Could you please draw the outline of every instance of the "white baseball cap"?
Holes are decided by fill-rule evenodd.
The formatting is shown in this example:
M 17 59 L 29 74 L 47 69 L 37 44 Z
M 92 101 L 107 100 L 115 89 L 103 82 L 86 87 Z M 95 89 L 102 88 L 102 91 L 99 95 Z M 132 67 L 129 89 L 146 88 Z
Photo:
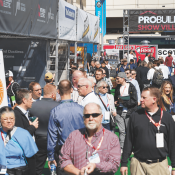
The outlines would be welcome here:
M 9 70 L 8 69 L 5 73 L 5 77 L 7 78 L 8 77 L 13 77 L 13 72 Z

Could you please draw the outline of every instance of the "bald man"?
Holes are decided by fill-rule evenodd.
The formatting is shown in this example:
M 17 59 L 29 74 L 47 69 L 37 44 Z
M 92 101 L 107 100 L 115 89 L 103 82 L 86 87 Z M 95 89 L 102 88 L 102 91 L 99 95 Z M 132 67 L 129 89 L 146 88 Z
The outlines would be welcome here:
M 58 165 L 57 169 L 57 173 L 58 175 L 62 175 L 67 174 L 60 170 L 58 162 L 59 162 L 59 153 L 63 144 L 71 132 L 73 131 L 84 127 L 83 116 L 83 107 L 76 103 L 71 99 L 72 86 L 70 81 L 66 80 L 62 80 L 59 84 L 59 89 L 58 91 L 61 97 L 61 101 L 59 105 L 53 109 L 51 110 L 49 122 L 48 127 L 48 140 L 47 144 L 48 156 L 48 162 L 49 168 L 51 163 L 53 163 L 57 166 Z
M 83 106 L 84 106 L 89 103 L 93 103 L 92 102 L 96 103 L 100 105 L 101 104 L 98 98 L 95 94 L 93 90 L 92 92 L 92 85 L 91 81 L 86 78 L 83 78 L 79 80 L 78 85 L 78 92 L 80 96 L 84 97 L 81 102 L 80 104 Z
M 42 175 L 42 171 L 44 167 L 47 157 L 47 131 L 50 114 L 51 109 L 52 109 L 58 105 L 59 103 L 55 101 L 56 99 L 56 95 L 57 91 L 56 86 L 55 86 L 51 84 L 48 84 L 44 86 L 44 95 L 42 99 L 33 103 L 32 107 L 30 110 L 30 115 L 33 116 L 38 117 L 39 122 L 39 126 L 37 130 L 35 132 L 35 139 L 37 146 L 39 150 L 36 155 L 36 175 Z
M 79 79 L 84 78 L 85 78 L 83 72 L 78 70 L 74 71 L 74 72 L 72 76 L 73 91 L 71 95 L 71 99 L 73 99 L 73 101 L 79 103 L 77 104 L 81 103 L 82 98 L 83 97 L 79 96 L 77 88 Z

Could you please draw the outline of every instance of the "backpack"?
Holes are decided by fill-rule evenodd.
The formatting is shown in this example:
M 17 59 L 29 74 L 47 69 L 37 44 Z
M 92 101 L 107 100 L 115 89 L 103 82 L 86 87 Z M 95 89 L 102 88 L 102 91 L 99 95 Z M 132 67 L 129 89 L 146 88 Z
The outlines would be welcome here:
M 153 77 L 153 81 L 152 79 L 153 84 L 155 84 L 159 86 L 161 85 L 164 79 L 162 70 L 160 69 L 156 69 L 154 68 L 155 71 Z

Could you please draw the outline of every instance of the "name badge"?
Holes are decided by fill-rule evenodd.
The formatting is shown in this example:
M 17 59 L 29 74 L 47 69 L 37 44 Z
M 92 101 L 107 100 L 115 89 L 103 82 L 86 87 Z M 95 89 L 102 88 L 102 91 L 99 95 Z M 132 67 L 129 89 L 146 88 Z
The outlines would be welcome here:
M 157 148 L 163 148 L 164 146 L 164 134 L 162 133 L 156 133 L 156 144 Z
M 110 111 L 105 111 L 105 120 L 110 120 Z
M 100 158 L 98 153 L 95 154 L 88 158 L 90 163 L 100 163 Z

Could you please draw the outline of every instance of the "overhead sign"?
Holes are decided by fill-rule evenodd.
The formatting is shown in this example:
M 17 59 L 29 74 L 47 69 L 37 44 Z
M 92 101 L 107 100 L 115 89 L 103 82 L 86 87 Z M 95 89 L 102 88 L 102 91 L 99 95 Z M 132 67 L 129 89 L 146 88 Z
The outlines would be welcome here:
M 4 65 L 3 54 L 2 50 L 0 50 L 0 108 L 4 106 L 8 106 L 7 93 L 6 88 L 5 73 Z
M 80 9 L 78 9 L 78 13 L 77 30 L 77 41 L 93 43 L 99 43 L 99 18 L 95 16 Z
M 58 15 L 59 21 L 59 33 L 58 38 L 61 39 L 67 40 L 76 41 L 76 25 L 77 21 L 76 12 L 76 7 L 72 5 L 71 4 L 64 1 L 65 0 L 60 0 L 59 3 L 59 10 L 58 14 L 60 15 Z
M 0 0 L 0 33 L 8 34 L 12 34 L 26 36 L 31 36 L 56 39 L 57 35 L 56 22 L 57 10 L 58 4 L 57 0 L 5 0 Z
M 102 9 L 103 11 L 103 36 L 107 35 L 106 34 L 106 0 L 95 0 L 95 15 L 99 17 L 100 21 L 100 33 L 102 33 Z M 102 7 L 102 3 L 103 5 L 103 10 Z
M 129 10 L 129 31 L 132 32 L 151 31 L 169 31 L 174 32 L 175 30 L 175 9 L 160 9 L 158 10 L 152 9 L 150 10 Z

